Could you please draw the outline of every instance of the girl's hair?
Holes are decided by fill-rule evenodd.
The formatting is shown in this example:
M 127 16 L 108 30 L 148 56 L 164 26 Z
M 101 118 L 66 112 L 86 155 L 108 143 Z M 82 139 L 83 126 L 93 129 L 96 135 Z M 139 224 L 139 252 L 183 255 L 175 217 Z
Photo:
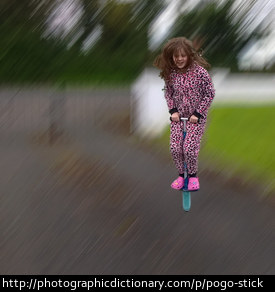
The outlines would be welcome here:
M 205 68 L 209 68 L 210 66 L 208 62 L 202 57 L 201 53 L 196 51 L 192 44 L 192 42 L 184 37 L 176 37 L 178 38 L 173 38 L 168 41 L 164 46 L 161 53 L 156 58 L 153 65 L 161 70 L 160 77 L 168 81 L 170 78 L 170 74 L 172 70 L 177 68 L 173 60 L 173 55 L 175 55 L 183 49 L 186 54 L 188 59 L 187 62 L 187 67 L 191 66 L 195 62 Z

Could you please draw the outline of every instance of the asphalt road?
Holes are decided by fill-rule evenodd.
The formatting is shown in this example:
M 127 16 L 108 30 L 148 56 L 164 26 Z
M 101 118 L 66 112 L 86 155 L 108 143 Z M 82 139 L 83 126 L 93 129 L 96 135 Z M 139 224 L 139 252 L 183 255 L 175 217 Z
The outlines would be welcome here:
M 226 179 L 210 174 L 206 171 L 201 171 L 201 190 L 192 195 L 192 205 L 190 213 L 182 210 L 181 193 L 170 189 L 170 183 L 176 174 L 172 161 L 163 156 L 163 151 L 137 143 L 133 136 L 121 135 L 114 127 L 115 123 L 109 127 L 91 124 L 81 131 L 72 131 L 68 130 L 50 145 L 47 133 L 36 135 L 31 131 L 27 133 L 1 132 L 0 151 L 0 227 L 1 233 L 0 256 L 0 274 L 95 274 L 160 275 L 179 274 L 186 275 L 235 274 L 239 275 L 258 274 L 275 274 L 275 209 L 274 198 L 266 197 L 254 188 L 242 188 L 239 183 L 226 183 Z

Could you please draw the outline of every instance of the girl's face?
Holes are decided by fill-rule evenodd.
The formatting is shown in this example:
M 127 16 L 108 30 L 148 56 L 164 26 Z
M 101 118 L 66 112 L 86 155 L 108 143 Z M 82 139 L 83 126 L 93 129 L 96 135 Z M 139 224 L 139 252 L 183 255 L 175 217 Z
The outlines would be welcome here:
M 188 57 L 183 49 L 178 51 L 173 54 L 173 60 L 178 69 L 182 69 L 186 67 L 188 63 Z

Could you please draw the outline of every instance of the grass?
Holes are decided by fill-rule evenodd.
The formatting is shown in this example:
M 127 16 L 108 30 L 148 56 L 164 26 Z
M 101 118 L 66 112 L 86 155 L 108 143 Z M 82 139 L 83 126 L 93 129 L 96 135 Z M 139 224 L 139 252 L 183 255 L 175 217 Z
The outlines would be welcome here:
M 249 107 L 239 107 L 235 106 L 221 107 L 214 107 L 210 113 L 208 127 L 206 132 L 204 144 L 201 153 L 201 158 L 216 165 L 216 167 L 226 168 L 234 174 L 242 176 L 244 180 L 258 180 L 265 185 L 268 192 L 275 190 L 274 177 L 275 179 L 275 125 L 274 121 L 275 111 L 275 105 L 265 105 L 267 106 Z
M 213 168 L 217 171 L 225 171 L 232 175 L 241 176 L 243 181 L 260 181 L 267 193 L 271 193 L 275 191 L 275 127 L 274 119 L 275 115 L 275 105 L 256 106 L 233 106 L 213 107 L 209 113 L 208 124 L 203 140 L 200 155 L 200 160 L 203 164 Z M 161 139 L 168 139 L 169 131 L 166 131 Z

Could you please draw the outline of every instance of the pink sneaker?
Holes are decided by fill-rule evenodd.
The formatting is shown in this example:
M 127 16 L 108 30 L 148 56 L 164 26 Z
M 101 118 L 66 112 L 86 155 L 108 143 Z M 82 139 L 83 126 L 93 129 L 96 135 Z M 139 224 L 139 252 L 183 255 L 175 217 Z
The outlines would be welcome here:
M 172 188 L 178 190 L 182 189 L 184 185 L 184 178 L 180 176 L 175 180 L 174 180 L 172 184 L 171 185 Z
M 199 190 L 200 186 L 199 184 L 199 180 L 198 177 L 191 177 L 189 178 L 188 187 L 188 191 L 195 191 Z

